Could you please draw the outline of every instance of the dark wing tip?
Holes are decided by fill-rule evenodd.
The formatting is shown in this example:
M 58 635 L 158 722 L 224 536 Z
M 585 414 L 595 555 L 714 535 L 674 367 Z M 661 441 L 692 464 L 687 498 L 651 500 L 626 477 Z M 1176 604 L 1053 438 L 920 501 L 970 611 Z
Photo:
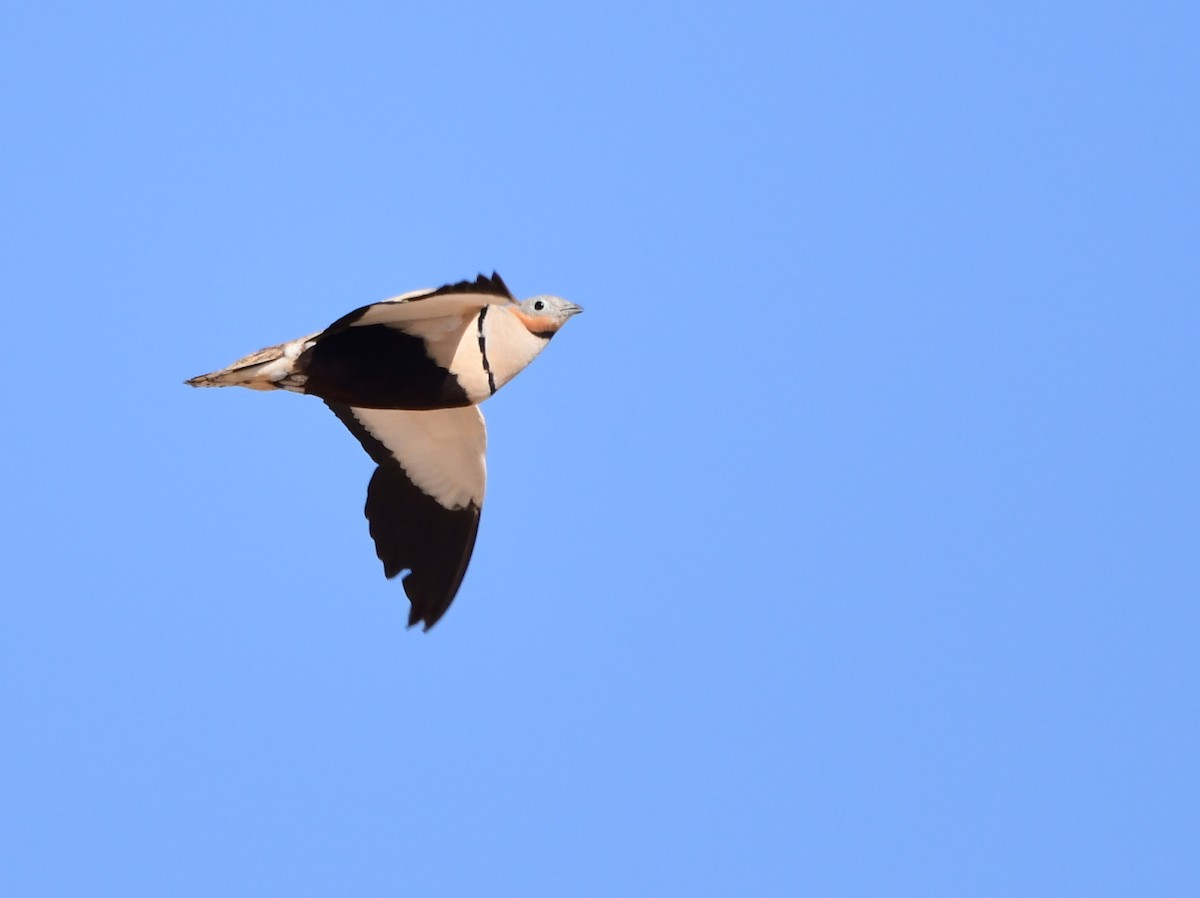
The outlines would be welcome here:
M 494 269 L 491 278 L 491 287 L 498 295 L 502 295 L 515 300 L 515 298 L 498 273 Z M 483 279 L 481 274 L 480 279 Z
M 398 464 L 391 463 L 378 466 L 370 481 L 365 509 L 377 555 L 383 564 L 385 576 L 392 578 L 405 570 L 409 571 L 402 581 L 411 605 L 408 626 L 423 622 L 426 631 L 443 616 L 455 597 L 467 570 L 478 530 L 481 509 L 473 503 L 458 509 L 447 509 L 414 485 Z
M 489 277 L 481 273 L 473 280 L 465 280 L 443 286 L 431 292 L 428 296 L 432 296 L 459 293 L 479 293 L 507 298 L 515 301 L 515 298 L 497 272 L 493 271 L 492 275 Z
M 415 602 L 412 602 L 409 613 L 407 627 L 412 628 L 418 624 L 422 624 L 422 632 L 428 632 L 444 613 L 444 610 L 440 612 L 428 616 L 418 610 Z

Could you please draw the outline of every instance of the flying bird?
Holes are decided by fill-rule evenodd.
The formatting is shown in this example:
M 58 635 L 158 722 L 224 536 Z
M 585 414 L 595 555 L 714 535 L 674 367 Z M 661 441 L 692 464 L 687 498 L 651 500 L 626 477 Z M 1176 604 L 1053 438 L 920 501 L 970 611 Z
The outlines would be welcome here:
M 409 293 L 354 310 L 320 332 L 260 350 L 220 370 L 185 381 L 195 387 L 240 386 L 258 390 L 282 390 L 319 396 L 359 441 L 378 467 L 369 481 L 365 511 L 378 556 L 389 579 L 409 570 L 402 582 L 411 603 L 409 626 L 422 622 L 426 631 L 442 617 L 461 586 L 475 543 L 486 484 L 486 428 L 478 406 L 523 370 L 581 307 L 559 297 L 541 295 L 517 302 L 497 273 L 492 276 Z

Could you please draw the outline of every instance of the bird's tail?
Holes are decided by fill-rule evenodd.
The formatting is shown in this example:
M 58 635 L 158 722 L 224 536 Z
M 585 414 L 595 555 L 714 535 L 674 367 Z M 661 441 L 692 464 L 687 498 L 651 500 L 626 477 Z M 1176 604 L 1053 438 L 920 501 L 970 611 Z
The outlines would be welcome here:
M 184 383 L 194 387 L 208 387 L 241 386 L 259 390 L 282 389 L 301 389 L 305 378 L 295 372 L 295 361 L 310 344 L 311 336 L 297 340 L 265 348 L 238 360 L 225 368 L 189 379 Z

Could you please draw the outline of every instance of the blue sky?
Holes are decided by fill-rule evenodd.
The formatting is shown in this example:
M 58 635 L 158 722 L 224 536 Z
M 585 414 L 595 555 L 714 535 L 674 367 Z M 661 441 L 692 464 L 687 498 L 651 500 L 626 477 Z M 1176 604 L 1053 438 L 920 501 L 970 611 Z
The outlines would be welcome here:
M 16 895 L 1196 895 L 1200 888 L 1199 476 L 1197 11 L 1186 4 L 377 4 L 128 4 L 9 5 L 0 16 L 5 131 L 0 200 L 7 329 L 0 644 L 0 893 Z M 456 604 L 432 632 L 405 631 L 407 600 L 380 572 L 360 510 L 372 463 L 319 401 L 299 396 L 188 390 L 181 381 L 267 344 L 307 334 L 364 303 L 496 269 L 520 296 L 558 292 L 587 308 L 525 373 L 488 403 L 490 485 L 478 547 Z

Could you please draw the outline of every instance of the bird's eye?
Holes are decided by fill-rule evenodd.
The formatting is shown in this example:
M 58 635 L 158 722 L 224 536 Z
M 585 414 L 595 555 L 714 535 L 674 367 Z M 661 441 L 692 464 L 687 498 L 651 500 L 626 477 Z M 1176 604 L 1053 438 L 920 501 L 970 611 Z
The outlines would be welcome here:
M 545 305 L 544 301 L 538 300 L 533 304 L 533 308 L 537 311 L 540 311 L 544 309 Z

